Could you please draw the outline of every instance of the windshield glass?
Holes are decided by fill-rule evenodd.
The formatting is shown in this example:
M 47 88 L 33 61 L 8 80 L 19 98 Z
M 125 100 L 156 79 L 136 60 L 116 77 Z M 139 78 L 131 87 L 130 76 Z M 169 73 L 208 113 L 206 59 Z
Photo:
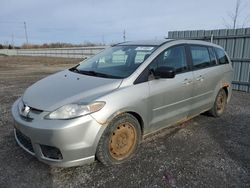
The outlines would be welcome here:
M 125 78 L 132 74 L 149 56 L 154 50 L 156 46 L 115 46 L 105 50 L 94 56 L 82 62 L 76 67 L 70 70 L 80 73 L 95 76 L 111 78 Z

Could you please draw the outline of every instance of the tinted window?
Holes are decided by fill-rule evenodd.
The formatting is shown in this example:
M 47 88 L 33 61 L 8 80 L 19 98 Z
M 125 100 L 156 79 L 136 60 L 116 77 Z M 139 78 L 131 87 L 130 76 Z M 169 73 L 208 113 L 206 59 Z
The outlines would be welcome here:
M 199 46 L 192 46 L 190 47 L 191 51 L 192 59 L 193 63 L 193 67 L 196 68 L 203 68 L 208 67 L 212 65 L 212 61 L 211 63 L 209 54 L 208 49 L 207 47 Z
M 184 46 L 175 46 L 177 47 L 173 47 L 166 50 L 157 57 L 153 62 L 151 66 L 151 68 L 155 69 L 157 67 L 163 67 L 161 66 L 171 67 L 175 68 L 177 74 L 178 73 L 188 70 L 186 59 L 185 48 Z
M 215 49 L 217 56 L 219 64 L 228 64 L 229 62 L 227 57 L 225 53 L 222 49 L 216 48 Z

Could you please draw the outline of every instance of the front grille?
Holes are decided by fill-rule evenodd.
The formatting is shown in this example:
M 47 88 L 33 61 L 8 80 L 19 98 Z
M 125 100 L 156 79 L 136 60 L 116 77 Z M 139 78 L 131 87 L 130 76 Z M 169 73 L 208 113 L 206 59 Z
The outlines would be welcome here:
M 22 133 L 17 129 L 15 130 L 16 136 L 18 140 L 23 146 L 24 147 L 31 152 L 34 153 L 33 147 L 30 139 Z
M 29 108 L 31 108 L 31 112 L 35 114 L 39 114 L 38 115 L 42 113 L 44 111 L 39 109 L 38 109 L 31 107 Z
M 35 118 L 34 117 L 42 113 L 43 111 L 44 110 L 37 109 L 29 106 L 23 103 L 23 101 L 20 101 L 18 105 L 19 113 L 21 118 L 26 121 L 31 121 Z
M 59 149 L 55 147 L 44 145 L 40 145 L 42 152 L 44 156 L 44 157 L 57 160 L 62 160 L 63 158 L 61 153 Z

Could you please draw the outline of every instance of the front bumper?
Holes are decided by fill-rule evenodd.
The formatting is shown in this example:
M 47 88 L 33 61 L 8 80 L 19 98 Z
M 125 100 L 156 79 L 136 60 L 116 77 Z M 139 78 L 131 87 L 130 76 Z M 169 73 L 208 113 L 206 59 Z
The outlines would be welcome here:
M 76 166 L 95 161 L 95 154 L 98 143 L 101 136 L 105 128 L 105 126 L 98 123 L 89 115 L 69 120 L 48 120 L 43 118 L 46 113 L 44 112 L 36 116 L 33 120 L 29 121 L 25 120 L 19 113 L 18 107 L 19 99 L 13 105 L 12 110 L 12 114 L 15 122 L 14 127 L 15 127 L 14 132 L 17 143 L 26 151 L 31 154 L 35 156 L 41 161 L 51 165 L 59 166 L 64 167 Z M 58 154 L 59 158 L 51 157 L 46 153 L 53 152 L 53 155 Z

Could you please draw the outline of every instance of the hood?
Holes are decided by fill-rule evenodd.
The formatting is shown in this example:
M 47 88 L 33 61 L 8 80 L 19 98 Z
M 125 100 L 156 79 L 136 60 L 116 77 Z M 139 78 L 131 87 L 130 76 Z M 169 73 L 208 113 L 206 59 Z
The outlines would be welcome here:
M 66 70 L 47 77 L 37 82 L 28 88 L 23 95 L 23 99 L 24 103 L 33 108 L 34 108 L 46 111 L 52 111 L 66 104 L 78 102 L 84 102 L 88 103 L 97 98 L 106 94 L 119 87 L 122 81 L 121 79 L 113 79 L 83 75 Z

